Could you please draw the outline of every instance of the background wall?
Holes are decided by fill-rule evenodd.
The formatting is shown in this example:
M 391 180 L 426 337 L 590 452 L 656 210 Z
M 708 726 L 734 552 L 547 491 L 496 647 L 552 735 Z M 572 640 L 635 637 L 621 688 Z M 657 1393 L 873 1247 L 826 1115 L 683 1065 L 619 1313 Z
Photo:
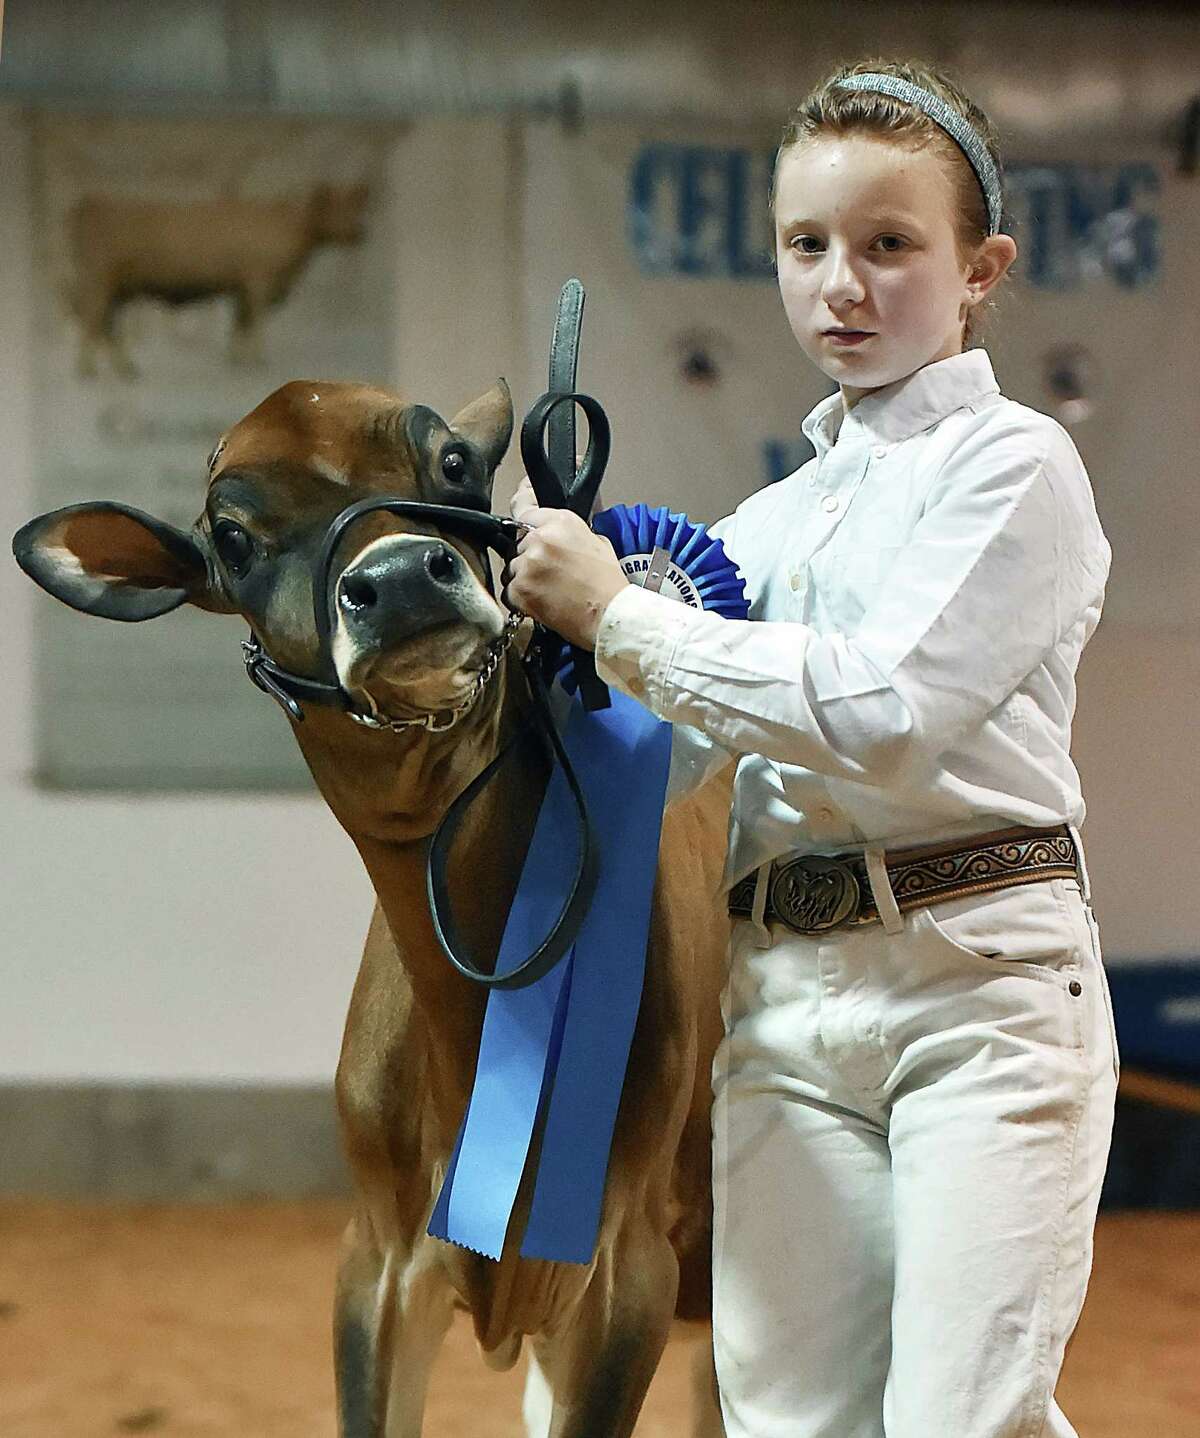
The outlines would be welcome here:
M 6 683 L 0 691 L 0 985 L 0 1082 L 325 1083 L 330 1075 L 372 897 L 352 847 L 316 796 L 117 797 L 43 792 L 31 780 L 34 717 L 29 683 L 35 606 L 50 602 L 8 562 L 0 565 Z M 1109 962 L 1195 954 L 1200 944 L 1200 888 L 1195 882 L 1196 754 L 1193 735 L 1200 638 L 1176 595 L 1195 592 L 1197 359 L 1188 347 L 1192 254 L 1183 244 L 1164 255 L 1163 286 L 1134 303 L 1101 291 L 1048 299 L 1041 310 L 1046 333 L 1083 339 L 1106 356 L 1104 410 L 1081 445 L 1095 481 L 1102 518 L 1115 541 L 1114 602 L 1082 662 L 1075 749 L 1090 809 L 1084 837 Z M 579 185 L 561 125 L 481 117 L 423 122 L 398 141 L 391 165 L 398 280 L 383 300 L 394 317 L 394 381 L 447 414 L 506 373 L 520 407 L 539 393 L 554 296 L 564 275 L 578 270 L 591 291 L 584 378 L 612 410 L 617 435 L 662 426 L 639 463 L 615 461 L 609 499 L 644 497 L 712 518 L 761 482 L 760 457 L 693 465 L 694 484 L 662 480 L 652 445 L 705 431 L 636 407 L 657 394 L 654 362 L 646 358 L 645 315 L 619 315 L 622 274 L 611 258 L 582 251 L 597 193 Z M 0 528 L 10 534 L 33 513 L 32 294 L 38 238 L 31 228 L 29 144 L 17 107 L 0 112 L 0 456 Z M 769 284 L 743 290 L 742 330 L 732 310 L 713 313 L 700 288 L 665 280 L 666 309 L 705 314 L 749 348 L 780 326 Z M 1016 313 L 998 318 L 993 355 L 1004 391 L 1043 407 Z M 797 432 L 801 416 L 829 386 L 798 357 L 796 371 L 763 376 Z M 1132 148 L 1166 162 L 1176 141 L 1159 119 L 1144 124 Z M 1030 100 L 1025 66 L 1019 74 L 989 71 L 988 88 Z M 1177 233 L 1195 235 L 1196 180 L 1168 201 L 1192 207 Z M 230 625 L 230 685 L 241 684 L 235 620 Z M 497 493 L 501 508 L 517 476 L 508 460 Z M 1079 158 L 1083 139 L 1064 135 L 1061 152 Z M 1088 110 L 1078 90 L 1071 114 Z

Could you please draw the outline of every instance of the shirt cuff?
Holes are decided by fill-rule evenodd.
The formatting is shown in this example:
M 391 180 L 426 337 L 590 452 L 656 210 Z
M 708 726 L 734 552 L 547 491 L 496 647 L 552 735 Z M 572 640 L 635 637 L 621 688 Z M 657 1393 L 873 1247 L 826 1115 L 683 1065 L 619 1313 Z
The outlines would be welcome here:
M 629 584 L 614 597 L 605 608 L 598 628 L 595 655 L 597 674 L 602 680 L 641 702 L 661 717 L 666 680 L 677 645 L 689 626 L 692 611 L 676 599 Z

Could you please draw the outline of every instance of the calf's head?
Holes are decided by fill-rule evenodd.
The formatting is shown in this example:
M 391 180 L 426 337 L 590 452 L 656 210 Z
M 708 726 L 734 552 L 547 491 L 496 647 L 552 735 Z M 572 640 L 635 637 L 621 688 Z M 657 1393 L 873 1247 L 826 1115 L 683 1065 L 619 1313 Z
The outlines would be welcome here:
M 489 511 L 493 475 L 512 434 L 512 401 L 503 380 L 446 424 L 433 410 L 374 387 L 318 381 L 293 381 L 275 392 L 224 435 L 211 456 L 204 508 L 189 532 L 118 503 L 77 504 L 41 516 L 20 529 L 12 544 L 18 562 L 47 592 L 82 612 L 120 621 L 149 620 L 187 603 L 215 612 L 242 614 L 276 664 L 303 676 L 336 681 L 369 714 L 400 721 L 452 709 L 464 700 L 505 627 L 505 614 L 490 592 L 485 554 L 434 523 L 373 509 L 346 526 L 330 558 L 327 593 L 314 594 L 318 561 L 330 525 L 348 506 L 382 496 Z M 328 652 L 323 652 L 314 613 L 323 604 L 330 621 Z

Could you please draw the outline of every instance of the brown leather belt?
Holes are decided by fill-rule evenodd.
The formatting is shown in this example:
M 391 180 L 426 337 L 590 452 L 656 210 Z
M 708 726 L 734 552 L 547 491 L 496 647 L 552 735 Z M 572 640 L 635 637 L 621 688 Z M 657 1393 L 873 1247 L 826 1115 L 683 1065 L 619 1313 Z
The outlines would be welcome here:
M 1076 848 L 1068 825 L 1047 828 L 1016 826 L 938 845 L 891 850 L 883 855 L 889 881 L 900 912 L 957 897 L 1056 877 L 1077 878 Z M 799 934 L 815 934 L 879 921 L 862 849 L 835 855 L 811 854 L 777 859 L 771 863 L 763 921 L 780 922 Z M 758 871 L 753 872 L 730 889 L 728 906 L 731 916 L 751 916 Z

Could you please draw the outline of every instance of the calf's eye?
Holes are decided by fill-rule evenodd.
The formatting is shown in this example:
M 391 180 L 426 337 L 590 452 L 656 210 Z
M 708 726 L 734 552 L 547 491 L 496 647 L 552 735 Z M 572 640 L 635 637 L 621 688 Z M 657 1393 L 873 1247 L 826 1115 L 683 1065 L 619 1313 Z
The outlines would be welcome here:
M 442 473 L 446 479 L 454 483 L 461 483 L 466 479 L 467 468 L 465 456 L 460 450 L 449 450 L 443 456 L 441 462 Z
M 243 574 L 250 566 L 254 557 L 254 544 L 249 534 L 240 526 L 230 521 L 219 521 L 213 531 L 214 546 L 222 562 L 229 571 L 236 576 Z

